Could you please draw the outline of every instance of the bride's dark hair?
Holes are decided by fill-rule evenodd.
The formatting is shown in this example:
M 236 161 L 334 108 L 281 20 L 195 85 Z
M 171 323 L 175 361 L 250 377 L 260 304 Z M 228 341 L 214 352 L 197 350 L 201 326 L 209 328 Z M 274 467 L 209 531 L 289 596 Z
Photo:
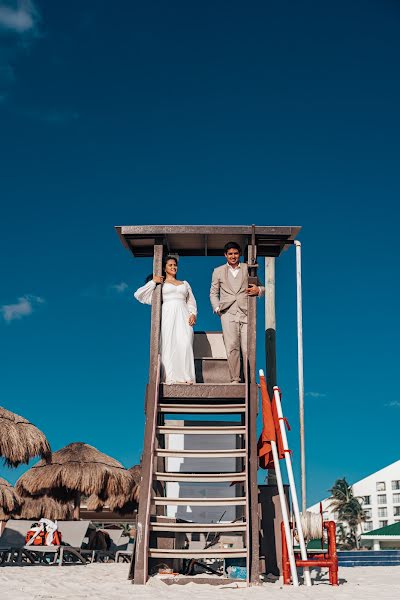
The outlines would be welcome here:
M 174 260 L 177 266 L 178 266 L 178 261 L 176 257 L 177 256 L 167 255 L 164 259 L 163 257 L 162 266 L 162 274 L 165 278 L 166 276 L 166 272 L 165 270 L 166 264 L 168 261 L 169 260 Z

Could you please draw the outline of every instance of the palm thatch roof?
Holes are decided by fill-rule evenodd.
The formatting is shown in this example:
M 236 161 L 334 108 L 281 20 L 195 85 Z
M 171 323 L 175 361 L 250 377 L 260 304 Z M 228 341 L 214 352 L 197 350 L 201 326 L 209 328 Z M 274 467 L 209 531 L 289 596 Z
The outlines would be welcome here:
M 0 477 L 0 520 L 7 520 L 10 516 L 13 513 L 19 509 L 21 501 L 15 490 L 13 486 L 4 479 Z
M 73 513 L 73 506 L 71 502 L 60 502 L 46 495 L 42 496 L 38 496 L 21 498 L 21 506 L 17 513 L 12 517 L 19 519 L 36 519 L 45 518 L 53 520 L 67 520 L 72 519 Z
M 48 441 L 42 432 L 26 419 L 0 406 L 0 456 L 4 458 L 4 462 L 9 466 L 15 467 L 23 463 L 27 464 L 29 460 L 37 456 L 41 456 L 45 461 L 49 458 L 51 451 Z
M 94 494 L 91 495 L 86 501 L 86 508 L 90 511 L 101 511 L 106 505 L 109 510 L 114 511 L 123 515 L 132 513 L 138 509 L 138 504 L 141 475 L 141 469 L 140 465 L 136 465 L 127 470 L 131 477 L 130 488 L 128 494 L 123 493 L 116 495 L 112 495 L 105 499 Z
M 128 495 L 122 495 L 110 497 L 108 503 L 110 510 L 115 511 L 121 514 L 129 514 L 137 510 L 138 506 L 140 488 L 141 478 L 141 465 L 135 465 L 128 470 L 131 475 L 132 480 L 131 483 L 131 487 Z
M 69 501 L 75 498 L 77 493 L 89 496 L 95 495 L 104 500 L 111 496 L 118 496 L 122 494 L 128 494 L 131 488 L 132 476 L 122 464 L 91 446 L 82 442 L 76 442 L 68 445 L 58 451 L 53 453 L 50 462 L 42 460 L 22 475 L 17 482 L 16 487 L 18 493 L 22 496 L 33 496 L 46 494 L 59 500 Z

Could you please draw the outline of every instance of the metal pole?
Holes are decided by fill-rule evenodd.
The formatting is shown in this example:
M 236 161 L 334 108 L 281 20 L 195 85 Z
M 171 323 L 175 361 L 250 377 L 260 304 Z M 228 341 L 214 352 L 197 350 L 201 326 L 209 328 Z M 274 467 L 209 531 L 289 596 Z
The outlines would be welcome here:
M 302 286 L 301 263 L 301 243 L 295 240 L 296 254 L 296 273 L 297 295 L 297 327 L 298 349 L 298 379 L 299 401 L 300 440 L 301 475 L 302 512 L 305 513 L 307 508 L 306 491 L 306 471 L 305 448 L 304 406 L 304 375 L 303 352 L 303 337 L 302 314 Z
M 272 398 L 273 394 L 273 387 L 277 384 L 276 367 L 276 320 L 275 297 L 275 257 L 265 257 L 265 344 L 266 366 L 266 378 L 269 397 Z M 277 485 L 277 481 L 275 469 L 268 469 L 267 483 L 270 485 Z
M 266 375 L 268 392 L 271 399 L 273 395 L 273 386 L 277 385 L 276 366 L 276 321 L 275 298 L 275 257 L 265 257 L 265 341 L 266 363 Z

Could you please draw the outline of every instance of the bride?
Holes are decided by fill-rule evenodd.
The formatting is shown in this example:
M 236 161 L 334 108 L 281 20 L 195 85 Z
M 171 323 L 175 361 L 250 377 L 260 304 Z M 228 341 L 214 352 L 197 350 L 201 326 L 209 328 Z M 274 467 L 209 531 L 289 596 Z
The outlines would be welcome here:
M 197 312 L 197 306 L 189 282 L 176 280 L 178 266 L 176 257 L 167 256 L 163 264 L 163 276 L 154 276 L 146 285 L 141 287 L 134 293 L 134 297 L 143 304 L 151 304 L 153 292 L 157 284 L 162 284 L 162 310 L 160 347 L 162 371 L 162 378 L 167 384 L 180 383 L 195 383 L 195 373 L 193 349 L 193 327 L 196 322 Z

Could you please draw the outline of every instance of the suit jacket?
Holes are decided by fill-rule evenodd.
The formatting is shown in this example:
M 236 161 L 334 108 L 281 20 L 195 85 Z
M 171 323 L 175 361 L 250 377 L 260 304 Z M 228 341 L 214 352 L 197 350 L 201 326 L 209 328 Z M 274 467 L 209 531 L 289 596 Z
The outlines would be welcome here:
M 245 263 L 240 263 L 240 271 L 233 283 L 232 278 L 229 274 L 229 270 L 228 263 L 217 268 L 213 272 L 210 293 L 210 299 L 214 312 L 219 307 L 221 313 L 226 312 L 236 314 L 239 310 L 247 316 L 247 300 L 248 296 L 246 292 L 248 285 L 248 265 Z M 258 278 L 257 285 L 261 288 L 260 295 L 264 295 L 265 289 Z

